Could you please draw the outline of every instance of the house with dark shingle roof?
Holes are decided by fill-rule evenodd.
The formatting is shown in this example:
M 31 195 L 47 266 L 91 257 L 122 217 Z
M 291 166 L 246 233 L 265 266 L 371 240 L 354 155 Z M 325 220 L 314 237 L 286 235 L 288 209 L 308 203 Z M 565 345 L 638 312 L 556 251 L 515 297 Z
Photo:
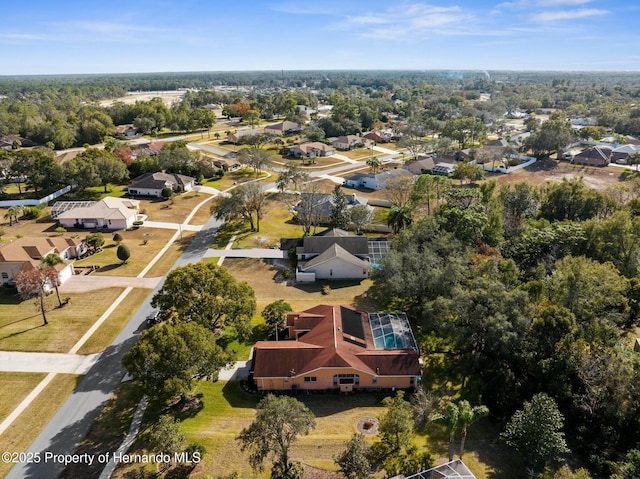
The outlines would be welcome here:
M 342 305 L 319 305 L 304 311 L 288 313 L 286 324 L 289 339 L 280 341 L 261 341 L 255 344 L 251 364 L 251 375 L 258 391 L 337 390 L 349 392 L 355 389 L 408 388 L 415 386 L 420 381 L 421 369 L 417 345 L 405 313 L 367 313 Z
M 573 163 L 578 165 L 593 166 L 603 167 L 609 165 L 612 150 L 604 147 L 596 146 L 595 147 L 587 149 L 574 156 Z
M 298 263 L 296 274 L 296 280 L 302 282 L 311 282 L 321 279 L 337 280 L 348 279 L 364 279 L 368 277 L 372 269 L 369 259 L 369 253 L 368 238 L 364 236 L 353 235 L 341 229 L 330 229 L 322 234 L 303 238 L 302 245 L 296 248 Z
M 170 188 L 175 192 L 191 191 L 195 183 L 195 178 L 183 175 L 170 173 L 157 172 L 155 173 L 146 173 L 132 180 L 127 189 L 130 195 L 139 196 L 149 196 L 162 197 L 162 189 Z

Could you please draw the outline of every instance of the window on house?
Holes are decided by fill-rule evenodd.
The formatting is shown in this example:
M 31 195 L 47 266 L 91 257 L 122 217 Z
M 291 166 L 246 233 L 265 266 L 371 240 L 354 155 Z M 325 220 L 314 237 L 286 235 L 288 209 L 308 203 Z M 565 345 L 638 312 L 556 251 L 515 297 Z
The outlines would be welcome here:
M 2 272 L 1 277 L 2 275 L 2 279 L 8 279 L 9 277 L 7 272 Z
M 410 378 L 410 385 L 414 385 L 415 383 L 415 378 L 416 377 L 412 376 Z
M 304 382 L 317 382 L 317 377 L 313 376 L 309 376 L 311 377 L 304 377 Z
M 355 374 L 338 374 L 333 377 L 333 385 L 342 384 L 354 384 L 358 385 L 360 380 L 359 375 Z
M 377 384 L 377 376 L 373 376 L 372 379 L 372 384 Z

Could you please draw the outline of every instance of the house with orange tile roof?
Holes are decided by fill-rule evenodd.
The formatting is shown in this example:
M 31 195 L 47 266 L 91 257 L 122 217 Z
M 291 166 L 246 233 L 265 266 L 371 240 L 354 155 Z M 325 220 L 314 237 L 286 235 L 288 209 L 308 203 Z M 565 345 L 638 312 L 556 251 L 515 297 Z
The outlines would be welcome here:
M 278 341 L 259 341 L 254 347 L 251 366 L 251 374 L 258 391 L 339 390 L 343 392 L 349 392 L 355 389 L 370 389 L 413 388 L 420 380 L 421 370 L 418 348 L 408 320 L 404 313 L 374 313 L 362 312 L 345 305 L 319 305 L 304 311 L 288 313 L 286 324 L 289 339 Z
M 12 285 L 15 277 L 19 272 L 38 268 L 42 264 L 41 259 L 49 254 L 58 254 L 64 262 L 53 267 L 58 271 L 58 276 L 61 283 L 74 274 L 73 259 L 80 257 L 86 253 L 86 247 L 84 240 L 72 238 L 58 237 L 48 238 L 20 238 L 0 247 L 0 284 Z

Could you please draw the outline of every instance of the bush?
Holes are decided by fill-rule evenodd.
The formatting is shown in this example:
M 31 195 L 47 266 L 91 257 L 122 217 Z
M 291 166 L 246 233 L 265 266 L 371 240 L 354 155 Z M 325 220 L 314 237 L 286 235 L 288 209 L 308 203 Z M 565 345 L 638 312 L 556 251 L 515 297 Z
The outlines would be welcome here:
M 330 285 L 326 284 L 322 286 L 322 295 L 329 295 L 331 291 L 331 289 Z
M 120 244 L 118 247 L 116 254 L 119 260 L 120 259 L 124 265 L 129 258 L 130 258 L 130 251 L 128 247 L 124 244 Z
M 35 207 L 25 207 L 23 211 L 23 217 L 27 219 L 32 220 L 38 219 L 42 215 L 42 211 L 39 208 Z
M 67 232 L 67 229 L 61 226 L 55 228 L 55 232 L 61 234 L 63 234 Z

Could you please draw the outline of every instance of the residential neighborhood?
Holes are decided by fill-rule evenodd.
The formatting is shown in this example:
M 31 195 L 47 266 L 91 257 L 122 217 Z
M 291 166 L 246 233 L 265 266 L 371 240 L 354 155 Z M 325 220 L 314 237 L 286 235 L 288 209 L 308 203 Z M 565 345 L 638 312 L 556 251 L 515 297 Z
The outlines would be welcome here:
M 102 79 L 87 79 L 86 89 L 104 101 L 54 106 L 58 114 L 78 123 L 73 140 L 21 128 L 4 136 L 0 158 L 0 381 L 7 392 L 0 409 L 0 442 L 5 450 L 79 458 L 74 462 L 10 461 L 0 465 L 0 475 L 9 479 L 28 477 L 131 477 L 460 478 L 551 477 L 627 479 L 632 472 L 640 438 L 635 390 L 638 374 L 640 245 L 637 199 L 640 188 L 634 81 L 623 74 L 607 77 L 544 73 L 466 72 L 459 79 L 434 73 L 335 73 L 340 80 L 300 71 L 290 80 L 265 71 L 255 76 L 194 74 L 176 90 L 162 90 L 163 75 L 148 77 L 157 90 L 113 98 L 101 92 Z M 0 127 L 20 106 L 37 110 L 39 104 L 21 96 L 0 78 Z M 602 91 L 611 91 L 607 112 L 620 111 L 615 121 L 601 109 Z M 67 92 L 67 80 L 57 79 L 44 90 Z M 91 136 L 92 127 L 103 120 L 104 134 Z M 568 91 L 585 102 L 567 104 Z

